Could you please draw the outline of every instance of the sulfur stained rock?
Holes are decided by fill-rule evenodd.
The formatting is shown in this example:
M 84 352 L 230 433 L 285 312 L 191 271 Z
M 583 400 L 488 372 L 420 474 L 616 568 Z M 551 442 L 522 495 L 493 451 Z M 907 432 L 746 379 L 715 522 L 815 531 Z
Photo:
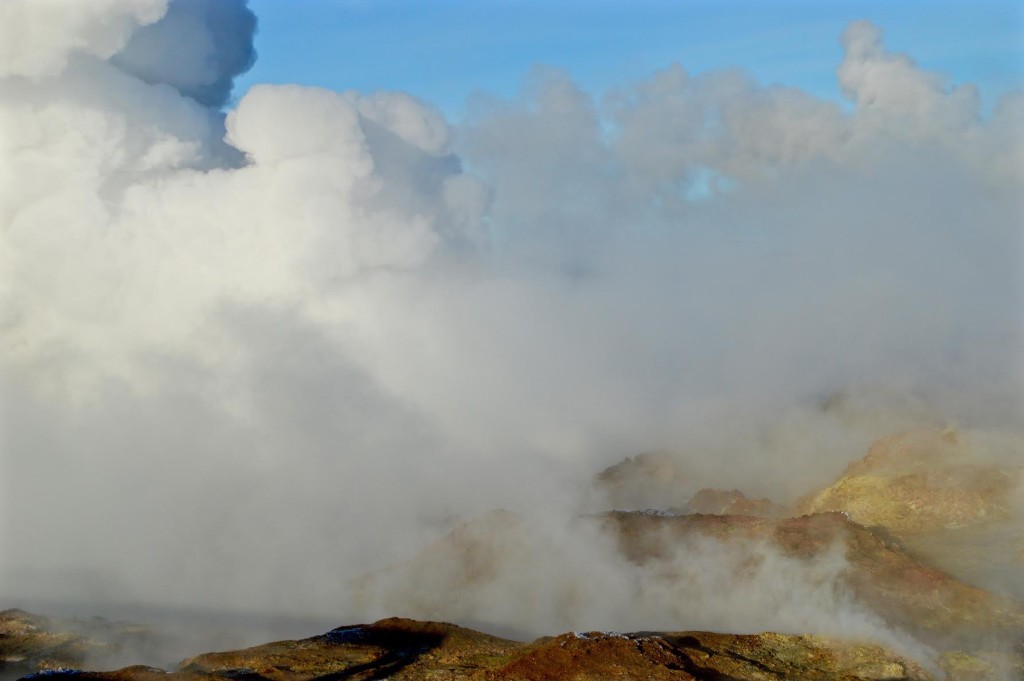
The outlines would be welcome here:
M 953 430 L 919 430 L 881 439 L 872 445 L 864 458 L 851 464 L 832 485 L 804 499 L 795 509 L 797 513 L 843 511 L 860 524 L 884 528 L 920 559 L 963 580 L 1024 601 L 1024 559 L 1024 469 L 1024 439 L 1014 435 L 969 431 L 962 436 Z
M 960 651 L 944 652 L 940 657 L 939 662 L 940 668 L 945 677 L 945 681 L 986 681 L 999 680 L 1016 681 L 1024 678 L 1024 661 L 1021 657 L 1006 653 L 982 653 L 970 654 Z
M 960 528 L 974 524 L 1008 518 L 1013 511 L 1015 493 L 1024 478 L 1024 469 L 1018 466 L 1004 466 L 972 456 L 970 445 L 953 430 L 925 430 L 905 433 L 881 439 L 873 444 L 864 458 L 851 464 L 832 485 L 806 498 L 797 505 L 796 515 L 836 511 L 847 512 L 856 522 L 869 526 L 882 526 L 897 534 Z

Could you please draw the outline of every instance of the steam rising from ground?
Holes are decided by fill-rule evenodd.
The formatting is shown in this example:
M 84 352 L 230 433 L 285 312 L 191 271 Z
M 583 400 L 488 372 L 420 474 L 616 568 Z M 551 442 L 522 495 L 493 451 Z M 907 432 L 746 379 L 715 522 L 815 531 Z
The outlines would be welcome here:
M 663 528 L 644 538 L 666 547 L 655 559 L 630 563 L 597 519 L 524 518 L 505 513 L 492 513 L 473 519 L 405 565 L 360 579 L 354 586 L 355 602 L 376 618 L 396 612 L 420 619 L 452 618 L 526 640 L 555 631 L 577 630 L 672 631 L 684 624 L 692 630 L 758 633 L 767 630 L 797 634 L 811 632 L 843 639 L 885 641 L 885 645 L 927 662 L 932 651 L 904 633 L 893 631 L 881 618 L 856 601 L 847 585 L 849 565 L 840 541 L 809 561 L 787 554 L 767 540 L 735 537 L 729 542 L 707 536 L 682 537 Z
M 1020 184 L 1024 170 L 1024 94 L 1009 95 L 983 120 L 974 87 L 949 84 L 885 47 L 878 27 L 856 21 L 841 36 L 846 55 L 837 72 L 851 110 L 791 88 L 762 86 L 740 71 L 691 75 L 679 64 L 595 99 L 556 70 L 536 69 L 513 102 L 479 96 L 467 123 L 453 128 L 433 106 L 401 93 L 339 93 L 299 86 L 256 86 L 224 116 L 232 78 L 252 64 L 255 19 L 242 0 L 24 1 L 0 3 L 0 318 L 3 391 L 0 590 L 7 597 L 150 603 L 361 618 L 347 598 L 346 580 L 402 559 L 457 518 L 499 506 L 557 519 L 580 510 L 591 475 L 627 454 L 665 446 L 681 451 L 707 483 L 790 500 L 831 479 L 875 437 L 921 422 L 1008 426 L 1021 416 Z M 652 596 L 615 626 L 705 627 Z M 522 587 L 487 602 L 495 612 L 534 582 L 527 564 Z M 767 608 L 761 628 L 787 628 L 786 611 Z M 752 626 L 711 618 L 706 626 L 747 630 Z

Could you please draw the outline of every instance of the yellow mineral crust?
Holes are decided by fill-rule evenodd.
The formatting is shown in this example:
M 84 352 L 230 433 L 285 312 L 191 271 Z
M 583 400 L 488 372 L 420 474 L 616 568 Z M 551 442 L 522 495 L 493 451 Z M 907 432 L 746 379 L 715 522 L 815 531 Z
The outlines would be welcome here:
M 855 462 L 829 487 L 805 499 L 797 505 L 796 513 L 803 514 L 837 511 L 845 512 L 858 523 L 869 526 L 883 526 L 892 532 L 922 532 L 963 527 L 977 523 L 1008 518 L 1013 510 L 1014 491 L 1019 488 L 1022 478 L 1021 467 L 1006 467 L 977 458 L 966 443 L 952 430 L 911 431 L 882 439 L 873 444 L 864 458 Z

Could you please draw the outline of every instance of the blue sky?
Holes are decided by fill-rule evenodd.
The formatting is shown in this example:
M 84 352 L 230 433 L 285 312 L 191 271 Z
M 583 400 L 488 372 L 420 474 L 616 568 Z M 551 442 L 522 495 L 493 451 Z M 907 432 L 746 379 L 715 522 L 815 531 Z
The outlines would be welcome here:
M 987 110 L 1008 90 L 1024 88 L 1024 2 L 985 0 L 978 2 L 939 0 L 800 2 L 766 2 L 762 0 L 634 0 L 630 2 L 603 0 L 250 0 L 260 19 L 257 66 L 238 81 L 238 95 L 256 82 L 312 84 L 336 90 L 403 90 L 435 103 L 454 121 L 462 117 L 466 99 L 474 91 L 511 97 L 533 64 L 562 67 L 587 89 L 596 92 L 641 78 L 676 61 L 692 73 L 737 66 L 751 71 L 760 82 L 793 85 L 830 99 L 842 99 L 833 75 L 842 55 L 838 40 L 842 30 L 851 20 L 868 19 L 884 28 L 888 49 L 907 53 L 925 68 L 946 74 L 953 83 L 973 82 L 979 86 Z

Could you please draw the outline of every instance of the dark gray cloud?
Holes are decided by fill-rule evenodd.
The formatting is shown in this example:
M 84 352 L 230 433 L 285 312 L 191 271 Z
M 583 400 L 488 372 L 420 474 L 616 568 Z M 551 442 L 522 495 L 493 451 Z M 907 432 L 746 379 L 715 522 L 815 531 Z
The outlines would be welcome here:
M 208 106 L 222 106 L 229 100 L 234 78 L 251 68 L 256 58 L 253 40 L 257 26 L 256 16 L 247 6 L 247 0 L 222 0 L 215 2 L 204 0 L 176 0 L 168 5 L 167 11 L 160 20 L 134 31 L 125 46 L 109 60 L 116 66 L 148 83 L 170 85 L 182 94 Z

